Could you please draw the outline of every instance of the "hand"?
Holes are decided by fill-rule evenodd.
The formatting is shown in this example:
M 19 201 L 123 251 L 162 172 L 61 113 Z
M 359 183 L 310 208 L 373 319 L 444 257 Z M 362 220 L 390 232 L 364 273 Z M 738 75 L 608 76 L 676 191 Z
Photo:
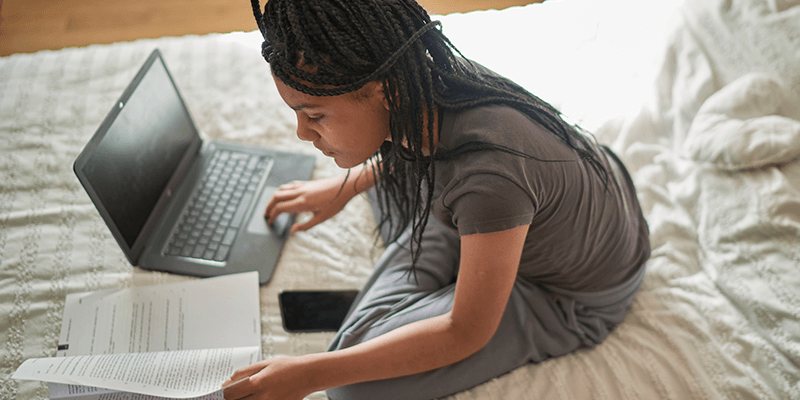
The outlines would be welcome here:
M 224 389 L 223 393 L 226 400 L 235 400 L 240 398 L 271 400 L 301 400 L 306 396 L 314 391 L 310 386 L 309 376 L 303 370 L 302 365 L 294 358 L 285 357 L 271 359 L 262 361 L 236 371 L 223 385 Z
M 301 224 L 294 224 L 291 228 L 291 233 L 307 230 L 316 225 L 330 218 L 342 210 L 347 203 L 356 194 L 352 184 L 344 184 L 344 176 L 315 181 L 297 181 L 280 186 L 268 204 L 264 215 L 271 225 L 277 216 L 284 212 L 295 213 L 308 212 L 312 213 L 312 218 Z

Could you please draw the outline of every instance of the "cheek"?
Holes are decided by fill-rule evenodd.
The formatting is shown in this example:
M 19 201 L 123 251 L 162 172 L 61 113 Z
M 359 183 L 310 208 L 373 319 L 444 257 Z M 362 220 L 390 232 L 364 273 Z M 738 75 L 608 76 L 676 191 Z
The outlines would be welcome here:
M 389 136 L 389 130 L 388 123 L 385 123 L 380 119 L 371 118 L 364 126 L 364 133 L 361 137 L 361 146 L 364 152 L 369 154 L 370 156 L 374 154 Z
M 389 112 L 382 108 L 378 109 L 371 107 L 356 107 L 345 112 L 340 112 L 328 119 L 322 121 L 316 128 L 323 140 L 331 149 L 335 149 L 343 154 L 349 154 L 355 159 L 365 158 L 363 161 L 372 156 L 389 135 Z
M 369 115 L 368 119 L 370 126 L 372 141 L 380 144 L 388 138 L 390 138 L 390 122 L 389 111 L 382 108 L 372 110 Z

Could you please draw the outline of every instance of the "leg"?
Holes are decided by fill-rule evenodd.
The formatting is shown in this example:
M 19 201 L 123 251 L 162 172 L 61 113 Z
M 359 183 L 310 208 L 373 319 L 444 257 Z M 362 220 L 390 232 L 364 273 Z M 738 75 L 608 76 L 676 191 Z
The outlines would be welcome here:
M 465 390 L 501 375 L 530 362 L 539 362 L 549 358 L 569 353 L 582 346 L 582 338 L 565 326 L 563 314 L 551 294 L 536 286 L 519 281 L 515 285 L 499 327 L 487 346 L 471 356 L 457 363 L 435 370 L 413 375 L 386 380 L 367 382 L 330 389 L 326 392 L 332 400 L 356 399 L 433 399 Z M 374 326 L 360 329 L 355 335 L 348 335 L 341 345 L 332 349 L 348 347 L 379 335 L 404 324 L 444 313 L 451 310 L 455 284 L 451 284 L 444 290 L 439 291 L 406 309 L 398 308 L 388 317 L 374 319 L 379 323 Z
M 417 263 L 415 276 L 410 273 L 411 256 L 408 246 L 410 231 L 406 231 L 398 241 L 389 245 L 376 265 L 375 271 L 365 286 L 360 292 L 342 326 L 330 345 L 329 350 L 348 347 L 367 340 L 411 322 L 443 314 L 451 310 L 455 279 L 457 275 L 460 250 L 460 240 L 457 235 L 432 219 L 425 230 L 422 241 L 422 251 Z M 414 315 L 411 319 L 400 317 L 410 312 Z

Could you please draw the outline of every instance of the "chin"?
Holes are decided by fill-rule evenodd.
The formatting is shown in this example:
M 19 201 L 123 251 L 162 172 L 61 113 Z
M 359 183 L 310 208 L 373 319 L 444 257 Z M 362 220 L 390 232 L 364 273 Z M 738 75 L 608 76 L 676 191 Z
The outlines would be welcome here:
M 336 165 L 339 167 L 345 169 L 353 167 L 349 165 L 350 163 L 338 156 L 328 156 L 328 157 L 332 158 Z
M 347 169 L 352 168 L 360 164 L 361 163 L 355 163 L 338 160 L 339 159 L 334 158 L 334 162 L 338 165 L 337 166 L 343 169 Z
M 367 161 L 367 159 L 362 160 L 358 159 L 348 158 L 343 158 L 340 156 L 331 156 L 338 167 L 343 169 L 347 169 L 355 167 L 360 165 Z

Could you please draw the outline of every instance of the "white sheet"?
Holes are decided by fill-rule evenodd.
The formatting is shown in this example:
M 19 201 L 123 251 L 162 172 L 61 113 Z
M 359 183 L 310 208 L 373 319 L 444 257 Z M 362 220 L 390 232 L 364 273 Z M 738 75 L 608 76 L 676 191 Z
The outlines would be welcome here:
M 800 163 L 796 162 L 800 52 L 800 5 L 797 0 L 693 0 L 682 5 L 676 0 L 551 0 L 528 7 L 443 16 L 445 32 L 466 56 L 516 80 L 556 106 L 615 149 L 631 170 L 650 226 L 653 252 L 644 285 L 627 320 L 598 348 L 521 368 L 450 399 L 651 399 L 727 398 L 800 399 Z M 46 399 L 46 386 L 7 378 L 24 358 L 54 355 L 66 293 L 192 279 L 130 268 L 72 173 L 71 163 L 153 47 L 159 46 L 204 136 L 268 145 L 318 155 L 315 179 L 342 172 L 331 162 L 293 136 L 294 116 L 274 92 L 267 66 L 258 52 L 257 32 L 150 40 L 0 58 L 0 365 L 0 398 Z M 374 222 L 365 199 L 359 197 L 334 219 L 290 239 L 272 282 L 260 290 L 263 353 L 265 357 L 324 351 L 330 334 L 287 334 L 281 327 L 276 294 L 284 288 L 358 288 L 366 279 L 379 252 L 372 247 Z

